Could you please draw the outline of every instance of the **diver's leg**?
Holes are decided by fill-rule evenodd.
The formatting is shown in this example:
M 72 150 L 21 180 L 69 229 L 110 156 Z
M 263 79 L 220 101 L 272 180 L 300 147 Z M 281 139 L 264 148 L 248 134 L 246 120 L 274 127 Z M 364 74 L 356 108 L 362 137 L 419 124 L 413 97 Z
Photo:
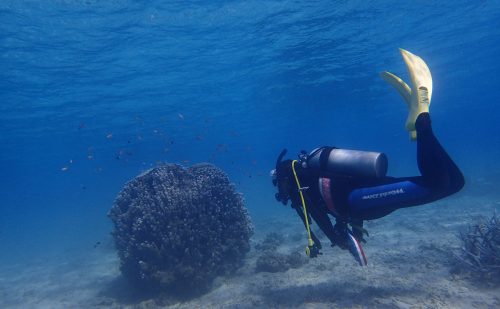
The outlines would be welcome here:
M 436 197 L 440 196 L 442 197 L 447 196 L 459 191 L 464 185 L 464 177 L 459 169 L 443 148 L 433 133 L 429 113 L 421 113 L 418 117 L 415 125 L 417 132 L 417 163 L 423 179 L 424 184 L 432 190 Z
M 353 188 L 348 194 L 349 213 L 350 217 L 363 220 L 380 218 L 399 208 L 414 206 L 431 202 L 452 194 L 460 190 L 464 184 L 464 177 L 456 165 L 438 142 L 432 131 L 429 113 L 421 113 L 416 120 L 417 142 L 417 160 L 422 176 L 399 178 L 388 177 L 368 186 Z

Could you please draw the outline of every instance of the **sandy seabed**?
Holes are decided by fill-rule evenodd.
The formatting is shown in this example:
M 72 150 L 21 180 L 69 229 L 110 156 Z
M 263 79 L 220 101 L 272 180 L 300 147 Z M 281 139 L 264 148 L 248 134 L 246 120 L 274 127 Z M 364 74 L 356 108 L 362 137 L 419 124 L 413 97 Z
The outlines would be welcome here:
M 500 308 L 500 287 L 493 287 L 473 281 L 454 270 L 457 262 L 453 254 L 460 251 L 461 242 L 458 236 L 460 229 L 481 216 L 490 217 L 494 210 L 500 210 L 500 200 L 479 196 L 461 195 L 425 206 L 399 210 L 385 218 L 365 223 L 370 234 L 364 247 L 369 263 L 368 267 L 360 267 L 346 251 L 328 247 L 328 241 L 323 237 L 323 254 L 298 268 L 276 273 L 255 272 L 256 259 L 263 253 L 253 246 L 243 267 L 233 276 L 216 280 L 211 291 L 195 299 L 181 300 L 166 297 L 156 298 L 135 295 L 119 273 L 119 261 L 112 247 L 105 244 L 83 255 L 73 256 L 61 256 L 41 261 L 34 266 L 18 265 L 3 265 L 0 269 L 0 308 Z M 255 221 L 255 235 L 252 240 L 253 245 L 260 243 L 269 233 L 276 232 L 283 235 L 283 243 L 276 249 L 284 253 L 303 251 L 306 243 L 305 232 L 297 216 L 288 208 L 281 217 L 271 217 L 261 221 Z

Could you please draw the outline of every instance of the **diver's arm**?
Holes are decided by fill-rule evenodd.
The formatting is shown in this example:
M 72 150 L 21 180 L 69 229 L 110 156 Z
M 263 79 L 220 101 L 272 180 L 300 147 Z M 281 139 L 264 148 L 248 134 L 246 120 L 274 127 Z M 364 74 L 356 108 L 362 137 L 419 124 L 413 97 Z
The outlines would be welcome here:
M 307 228 L 302 207 L 292 204 L 292 208 L 294 208 L 301 219 L 305 227 Z M 321 249 L 322 247 L 321 243 L 311 229 L 310 234 L 311 232 L 311 237 L 314 243 L 318 249 Z M 308 220 L 311 225 L 311 219 L 309 215 Z
M 310 202 L 308 204 L 308 211 L 310 215 L 318 225 L 323 232 L 328 238 L 331 241 L 332 245 L 336 245 L 336 234 L 334 228 L 326 210 L 324 207 L 318 207 Z

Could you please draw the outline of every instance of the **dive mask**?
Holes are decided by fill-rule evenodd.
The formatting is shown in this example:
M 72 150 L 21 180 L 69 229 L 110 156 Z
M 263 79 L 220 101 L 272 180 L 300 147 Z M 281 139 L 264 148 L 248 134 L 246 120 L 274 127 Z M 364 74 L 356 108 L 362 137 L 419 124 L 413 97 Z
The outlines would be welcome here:
M 282 162 L 283 157 L 286 155 L 287 151 L 286 149 L 283 149 L 278 158 L 276 162 L 276 167 L 269 173 L 272 178 L 272 182 L 274 186 L 278 188 L 278 192 L 275 195 L 276 200 L 286 205 L 289 199 L 290 199 L 289 190 L 288 178 L 281 170 L 283 169 Z

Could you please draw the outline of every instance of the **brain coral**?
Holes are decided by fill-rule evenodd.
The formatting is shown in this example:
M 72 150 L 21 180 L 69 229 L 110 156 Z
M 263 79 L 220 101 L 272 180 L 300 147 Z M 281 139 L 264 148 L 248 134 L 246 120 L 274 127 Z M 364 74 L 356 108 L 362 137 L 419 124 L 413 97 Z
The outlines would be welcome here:
M 215 277 L 230 273 L 240 267 L 244 257 L 250 248 L 249 240 L 253 232 L 251 223 L 241 195 L 235 191 L 234 185 L 230 183 L 226 174 L 218 168 L 209 164 L 198 164 L 186 169 L 179 165 L 165 164 L 147 171 L 128 182 L 118 195 L 108 215 L 114 223 L 113 236 L 121 262 L 120 269 L 124 276 L 140 287 L 165 291 L 202 291 L 208 288 Z

